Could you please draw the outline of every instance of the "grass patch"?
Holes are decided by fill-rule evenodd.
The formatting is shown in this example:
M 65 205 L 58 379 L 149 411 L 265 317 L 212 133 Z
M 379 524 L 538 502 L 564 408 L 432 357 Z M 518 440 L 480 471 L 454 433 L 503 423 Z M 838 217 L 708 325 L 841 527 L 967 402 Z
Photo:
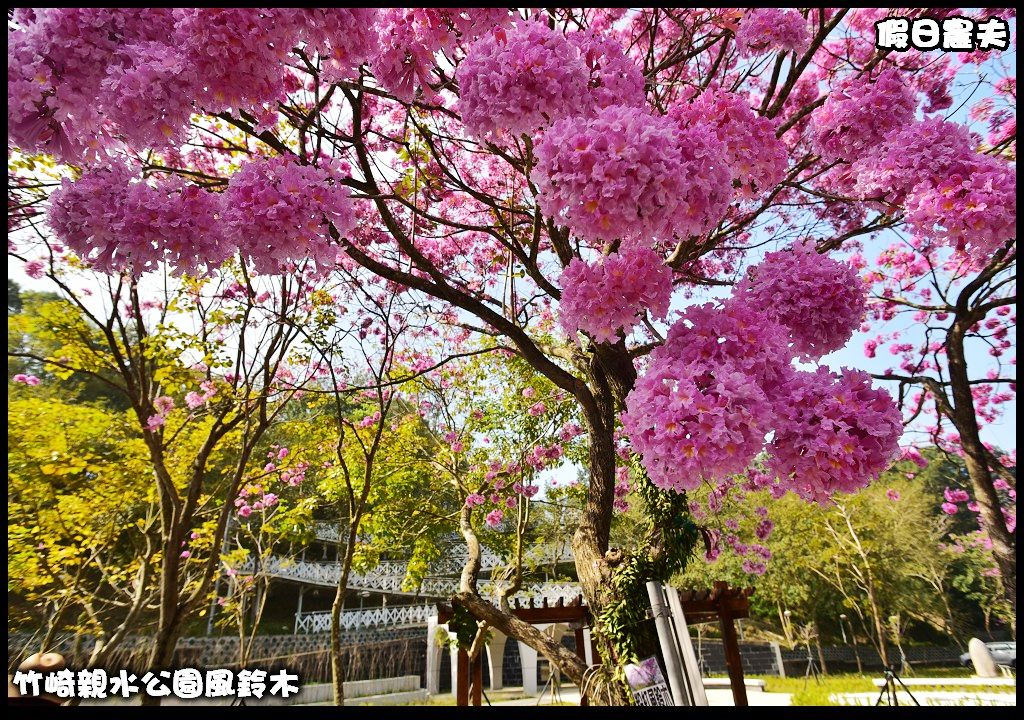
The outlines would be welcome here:
M 872 680 L 883 676 L 881 672 L 869 674 L 849 673 L 822 675 L 818 683 L 813 678 L 793 677 L 782 678 L 775 676 L 750 676 L 765 680 L 765 691 L 792 694 L 792 705 L 815 706 L 836 705 L 828 699 L 830 695 L 846 693 L 879 693 L 880 689 L 873 684 Z M 911 692 L 933 690 L 973 692 L 1000 692 L 1015 693 L 1017 688 L 1010 686 L 979 687 L 975 686 L 959 686 L 951 684 L 943 684 L 939 686 L 911 686 Z M 914 675 L 905 677 L 954 678 L 971 676 L 970 670 L 965 668 L 930 668 L 917 671 Z

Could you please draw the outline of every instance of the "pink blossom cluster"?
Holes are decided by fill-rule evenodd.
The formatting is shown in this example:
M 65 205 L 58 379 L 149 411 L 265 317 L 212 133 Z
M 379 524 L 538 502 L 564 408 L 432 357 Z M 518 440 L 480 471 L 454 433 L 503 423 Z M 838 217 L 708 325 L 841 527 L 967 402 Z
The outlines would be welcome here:
M 291 10 L 264 8 L 180 8 L 175 10 L 175 39 L 188 63 L 194 70 L 197 80 L 195 91 L 197 101 L 212 113 L 237 107 L 256 109 L 283 96 L 284 61 L 299 38 L 299 28 Z
M 182 140 L 191 114 L 196 82 L 191 61 L 180 48 L 155 41 L 126 46 L 119 53 L 122 61 L 110 65 L 102 82 L 99 103 L 107 120 L 115 126 L 123 139 L 136 147 L 161 146 L 169 142 Z
M 773 484 L 781 494 L 789 489 L 821 501 L 833 492 L 855 489 L 885 468 L 902 430 L 899 414 L 888 395 L 863 385 L 867 376 L 848 374 L 841 377 L 797 372 L 790 363 L 796 355 L 815 359 L 846 344 L 864 313 L 865 289 L 853 268 L 820 255 L 810 245 L 799 246 L 769 254 L 734 289 L 734 295 L 717 307 L 709 304 L 688 307 L 671 326 L 664 344 L 652 351 L 648 368 L 627 398 L 623 426 L 655 485 L 667 489 L 693 489 L 703 481 L 718 483 L 715 491 L 726 492 L 730 475 L 743 471 L 764 445 L 766 435 L 772 430 L 783 455 L 790 447 L 802 447 L 798 454 L 809 465 L 832 466 L 836 442 L 860 444 L 846 459 L 845 476 L 830 486 L 820 478 L 802 481 L 802 474 L 777 461 L 762 486 Z M 830 406 L 819 396 L 834 390 L 840 410 L 829 410 L 827 427 L 808 408 L 820 400 L 823 411 Z M 815 429 L 830 433 L 821 444 L 798 445 Z M 805 428 L 796 423 L 802 416 L 809 422 Z M 844 416 L 864 412 L 864 418 Z
M 965 503 L 970 500 L 970 496 L 965 490 L 957 488 L 958 489 L 953 489 L 946 487 L 943 494 L 946 502 L 953 503 Z
M 626 246 L 592 264 L 574 257 L 561 276 L 560 282 L 563 288 L 559 309 L 559 320 L 564 330 L 573 338 L 577 331 L 585 332 L 599 342 L 614 342 L 620 330 L 628 333 L 637 323 L 645 311 L 650 311 L 652 316 L 661 318 L 667 314 L 672 292 L 672 273 L 655 251 L 642 245 Z
M 291 260 L 310 258 L 320 267 L 333 267 L 337 251 L 329 232 L 329 225 L 333 225 L 342 236 L 354 228 L 356 221 L 355 210 L 348 191 L 331 170 L 296 163 L 286 158 L 278 156 L 249 161 L 231 177 L 224 199 L 224 220 L 227 237 L 252 261 L 258 273 L 275 274 Z
M 867 373 L 845 369 L 838 375 L 823 367 L 812 373 L 794 372 L 787 385 L 786 402 L 779 404 L 768 463 L 781 485 L 808 500 L 826 503 L 834 492 L 853 492 L 865 486 L 885 469 L 898 453 L 898 441 L 903 431 L 900 413 L 886 391 L 872 388 Z
M 977 141 L 964 126 L 935 116 L 899 128 L 886 136 L 875 148 L 853 160 L 851 170 L 865 197 L 881 197 L 889 202 L 900 206 L 919 183 L 931 177 L 942 178 L 951 175 L 962 175 L 969 171 Z
M 813 136 L 815 147 L 822 158 L 829 162 L 841 159 L 851 161 L 871 152 L 891 133 L 913 123 L 918 101 L 914 92 L 904 81 L 897 70 L 890 68 L 881 72 L 873 82 L 862 74 L 843 81 L 831 91 L 825 103 L 813 113 Z
M 580 111 L 587 111 L 591 107 L 596 110 L 613 105 L 622 105 L 640 107 L 645 104 L 645 81 L 642 70 L 625 52 L 622 45 L 611 37 L 592 28 L 585 31 L 570 32 L 567 37 L 580 54 L 589 72 L 587 87 L 591 103 L 581 106 Z
M 35 386 L 40 384 L 40 379 L 33 375 L 20 373 L 13 376 L 12 381 L 19 384 L 24 384 L 30 386 Z
M 976 152 L 978 141 L 964 126 L 935 117 L 908 125 L 889 134 L 882 143 L 852 164 L 851 171 L 859 189 L 866 197 L 877 197 L 893 204 L 904 206 L 908 223 L 922 237 L 936 239 L 983 261 L 1015 235 L 1016 203 L 1016 169 L 1004 160 Z
M 908 224 L 923 236 L 936 238 L 979 260 L 985 260 L 1016 236 L 1016 169 L 1006 162 L 989 156 L 976 155 L 977 161 L 968 173 L 950 175 L 916 187 L 905 203 Z
M 321 59 L 321 76 L 327 83 L 349 78 L 359 66 L 370 59 L 377 45 L 377 37 L 374 26 L 379 10 L 371 8 L 336 8 L 299 8 L 291 11 L 298 14 L 297 20 L 303 24 L 302 35 L 309 49 L 315 50 Z
M 745 11 L 735 35 L 735 41 L 742 55 L 756 55 L 776 50 L 795 52 L 801 52 L 807 47 L 810 39 L 807 20 L 797 11 L 778 8 L 756 8 Z
M 682 127 L 702 126 L 709 127 L 724 146 L 726 161 L 738 192 L 746 197 L 755 197 L 776 185 L 784 176 L 788 161 L 786 144 L 776 136 L 778 122 L 755 113 L 741 95 L 715 88 L 707 90 L 688 101 L 676 103 L 669 108 L 668 116 Z
M 140 146 L 163 146 L 182 139 L 194 105 L 211 114 L 240 107 L 264 119 L 275 101 L 298 86 L 287 67 L 295 48 L 303 46 L 307 56 L 321 55 L 323 76 L 328 82 L 346 78 L 372 56 L 385 66 L 396 35 L 385 28 L 386 44 L 378 42 L 378 9 L 263 8 L 52 8 L 20 11 L 15 15 L 16 29 L 9 33 L 8 135 L 21 149 L 48 152 L 67 162 L 93 157 L 117 140 Z M 509 13 L 499 9 L 429 9 L 409 12 L 432 17 L 446 38 L 491 27 Z M 451 44 L 449 39 L 430 47 L 421 62 L 432 67 L 433 53 Z M 399 66 L 407 63 L 404 48 L 393 59 Z
M 342 235 L 354 228 L 356 213 L 348 192 L 331 171 L 302 165 L 282 157 L 251 160 L 232 176 L 225 193 L 210 192 L 176 178 L 140 181 L 125 163 L 118 161 L 90 169 L 78 181 L 65 180 L 52 196 L 48 221 L 58 238 L 83 259 L 103 272 L 116 273 L 129 268 L 137 274 L 155 269 L 163 261 L 180 272 L 195 273 L 213 270 L 239 249 L 259 273 L 276 274 L 293 262 L 311 258 L 320 269 L 332 267 L 337 253 L 328 228 L 331 223 Z
M 204 381 L 200 383 L 201 392 L 191 391 L 185 395 L 185 400 L 186 404 L 189 409 L 196 409 L 208 403 L 217 393 L 216 384 L 212 381 Z
M 148 43 L 165 41 L 174 29 L 170 9 L 139 10 L 126 8 L 48 8 L 18 11 L 15 16 L 17 29 L 8 33 L 8 131 L 10 140 L 25 150 L 51 153 L 67 161 L 96 154 L 106 131 L 105 109 L 117 108 L 119 97 L 103 84 L 110 67 L 119 68 L 135 47 L 146 48 Z M 146 125 L 153 109 L 147 109 L 138 124 Z
M 626 402 L 627 411 L 622 417 L 622 423 L 654 484 L 664 489 L 691 490 L 708 481 L 743 471 L 762 447 L 772 416 L 771 404 L 765 394 L 749 376 L 725 366 L 721 367 L 705 363 L 686 363 L 668 359 L 654 360 L 645 374 L 638 379 Z
M 168 396 L 158 396 L 153 401 L 153 407 L 156 412 L 147 418 L 146 429 L 152 432 L 155 432 L 166 423 L 166 419 L 175 406 L 174 398 Z
M 478 136 L 492 136 L 506 131 L 515 134 L 530 133 L 561 117 L 577 114 L 587 103 L 588 68 L 566 36 L 537 21 L 523 21 L 508 30 L 500 29 L 473 43 L 459 69 L 460 107 L 463 121 L 469 131 Z
M 237 514 L 242 518 L 249 518 L 254 511 L 268 510 L 279 503 L 279 496 L 272 492 L 267 492 L 261 485 L 246 485 L 240 491 L 234 502 Z
M 734 287 L 733 299 L 759 309 L 789 329 L 796 353 L 807 359 L 817 359 L 844 346 L 862 321 L 866 304 L 867 288 L 852 266 L 837 261 L 817 252 L 810 243 L 793 245 L 790 249 L 767 254 L 761 263 L 749 269 L 747 275 Z
M 706 126 L 694 126 L 681 129 L 670 119 L 627 106 L 608 106 L 592 117 L 569 117 L 554 123 L 536 146 L 537 164 L 531 176 L 540 191 L 540 208 L 584 238 L 593 241 L 670 239 L 674 236 L 701 235 L 723 217 L 731 197 L 731 179 L 722 144 Z
M 220 204 L 219 196 L 174 179 L 149 182 L 137 181 L 134 173 L 124 162 L 114 162 L 89 170 L 77 181 L 64 180 L 52 196 L 48 220 L 57 237 L 70 249 L 102 272 L 118 272 L 130 266 L 137 274 L 154 269 L 161 262 L 167 262 L 182 272 L 195 272 L 200 266 L 215 267 L 231 254 L 232 249 L 223 241 L 218 217 Z
M 430 86 L 435 54 L 440 51 L 451 51 L 460 37 L 470 39 L 508 21 L 509 14 L 506 8 L 387 8 L 380 11 L 378 22 L 377 50 L 371 60 L 371 66 L 378 81 L 389 91 L 401 100 L 408 102 L 415 98 L 417 90 L 421 90 L 425 100 L 436 100 L 436 95 Z
M 671 360 L 686 365 L 704 362 L 717 367 L 727 367 L 750 377 L 769 398 L 776 397 L 787 376 L 792 354 L 787 330 L 765 314 L 762 309 L 739 302 L 728 302 L 719 308 L 709 304 L 689 306 L 670 327 L 665 342 L 651 353 L 652 362 Z
M 500 524 L 504 518 L 504 512 L 500 509 L 494 509 L 485 515 L 485 522 L 488 527 L 495 528 L 500 525 Z

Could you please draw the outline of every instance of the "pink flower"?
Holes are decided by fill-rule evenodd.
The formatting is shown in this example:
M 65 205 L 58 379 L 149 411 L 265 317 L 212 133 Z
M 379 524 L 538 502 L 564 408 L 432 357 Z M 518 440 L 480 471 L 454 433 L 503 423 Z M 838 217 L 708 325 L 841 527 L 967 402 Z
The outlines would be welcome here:
M 189 558 L 191 555 L 190 551 L 186 550 L 180 553 L 180 558 L 185 559 Z
M 622 239 L 632 241 L 670 240 L 675 236 L 699 235 L 721 219 L 732 196 L 731 175 L 725 160 L 723 146 L 710 129 L 701 125 L 680 129 L 672 120 L 627 106 L 610 106 L 599 111 L 593 118 L 573 117 L 557 121 L 545 132 L 535 149 L 537 164 L 531 176 L 540 191 L 539 203 L 544 212 L 589 241 L 600 242 Z
M 16 383 L 24 384 L 30 386 L 35 386 L 40 384 L 40 379 L 33 375 L 17 374 L 11 379 Z
M 852 161 L 871 153 L 888 134 L 913 123 L 917 104 L 917 96 L 894 67 L 883 71 L 873 80 L 866 74 L 853 76 L 834 87 L 823 105 L 812 114 L 815 147 L 826 162 L 841 159 Z
M 959 509 L 957 505 L 953 503 L 949 502 L 945 502 L 940 506 L 943 512 L 949 515 L 953 515 L 957 513 Z
M 314 261 L 320 270 L 334 267 L 338 249 L 328 232 L 328 221 L 343 235 L 352 230 L 356 221 L 355 208 L 346 189 L 339 181 L 332 169 L 299 164 L 283 157 L 253 159 L 245 163 L 239 171 L 232 175 L 224 195 L 223 222 L 228 236 L 253 263 L 258 273 L 277 274 L 292 260 L 307 259 Z
M 237 512 L 240 517 L 247 518 L 251 515 L 253 508 L 248 505 L 244 505 L 239 508 Z
M 872 388 L 867 373 L 845 369 L 841 374 L 835 374 L 821 366 L 815 373 L 794 372 L 780 396 L 774 436 L 767 465 L 775 474 L 781 486 L 808 500 L 827 502 L 835 492 L 853 492 L 865 486 L 887 468 L 898 452 L 898 441 L 904 431 L 899 411 L 886 391 Z
M 167 415 L 175 406 L 173 398 L 166 396 L 161 396 L 154 399 L 153 404 L 158 413 L 162 415 Z
M 948 486 L 944 491 L 944 497 L 947 502 L 954 503 L 961 503 L 970 501 L 970 497 L 966 490 L 958 489 L 950 489 Z
M 466 497 L 465 506 L 472 507 L 484 504 L 486 500 L 484 496 L 478 493 L 471 493 Z
M 896 502 L 900 500 L 901 496 L 899 492 L 893 488 L 889 488 L 886 492 L 886 496 L 890 501 Z
M 736 45 L 743 55 L 750 56 L 778 50 L 801 53 L 805 50 L 810 40 L 807 21 L 798 11 L 779 8 L 758 8 L 746 10 L 735 36 Z
M 704 363 L 687 363 L 664 357 L 653 358 L 648 370 L 637 382 L 626 400 L 627 411 L 622 417 L 623 427 L 643 461 L 653 483 L 663 489 L 693 490 L 705 480 L 712 481 L 743 471 L 760 449 L 769 426 L 771 407 L 764 393 L 749 376 L 730 367 Z
M 495 509 L 488 513 L 485 518 L 486 524 L 490 527 L 497 527 L 502 521 L 504 517 L 503 511 L 499 509 Z
M 33 279 L 38 279 L 43 276 L 45 269 L 45 264 L 41 261 L 37 260 L 33 260 L 26 263 L 24 269 L 26 274 Z
M 726 162 L 739 189 L 745 197 L 752 198 L 774 187 L 784 176 L 788 162 L 788 153 L 785 143 L 776 136 L 778 123 L 754 112 L 742 95 L 711 87 L 690 100 L 677 103 L 669 108 L 668 114 L 680 127 L 703 126 L 709 127 L 724 146 Z
M 467 130 L 478 136 L 508 133 L 514 134 L 531 133 L 555 119 L 569 115 L 576 115 L 589 104 L 587 85 L 589 73 L 583 59 L 563 34 L 538 21 L 521 21 L 511 28 L 486 35 L 471 45 L 458 71 L 460 94 L 459 108 Z
M 589 264 L 578 258 L 573 258 L 559 280 L 563 288 L 559 311 L 559 321 L 564 330 L 573 338 L 578 330 L 586 332 L 599 342 L 614 342 L 619 331 L 630 332 L 648 310 L 653 317 L 662 318 L 667 314 L 672 293 L 672 273 L 658 254 L 648 247 L 638 245 L 628 247 L 604 257 L 597 263 Z
M 734 288 L 733 301 L 747 304 L 751 309 L 758 309 L 788 328 L 797 353 L 810 360 L 817 359 L 844 346 L 849 340 L 864 316 L 867 288 L 852 267 L 816 252 L 812 244 L 803 243 L 782 251 L 770 253 L 757 265 L 749 269 L 745 277 Z
M 159 415 L 152 415 L 147 420 L 147 424 L 146 426 L 149 431 L 154 432 L 164 425 L 166 421 L 165 416 Z
M 528 409 L 528 414 L 532 416 L 537 417 L 543 415 L 547 410 L 547 406 L 542 402 L 537 402 Z

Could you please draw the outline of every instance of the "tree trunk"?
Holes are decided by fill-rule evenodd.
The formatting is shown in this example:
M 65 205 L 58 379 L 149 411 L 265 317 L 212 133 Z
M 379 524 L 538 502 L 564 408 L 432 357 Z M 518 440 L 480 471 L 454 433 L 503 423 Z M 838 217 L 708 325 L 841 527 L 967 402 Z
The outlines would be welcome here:
M 331 629 L 330 633 L 331 647 L 331 663 L 334 704 L 338 706 L 344 706 L 344 670 L 341 665 L 341 629 L 340 624 L 341 614 L 344 608 L 348 579 L 350 571 L 358 529 L 358 518 L 350 524 L 349 534 L 335 595 L 331 610 Z
M 632 361 L 622 347 L 604 345 L 598 346 L 588 368 L 588 392 L 578 395 L 590 441 L 588 462 L 589 478 L 588 492 L 580 523 L 572 539 L 572 548 L 581 590 L 593 618 L 599 617 L 603 609 L 617 597 L 612 578 L 612 569 L 606 556 L 610 534 L 615 482 L 616 458 L 614 443 L 614 424 L 618 402 L 629 392 L 635 379 Z M 579 685 L 587 668 L 585 661 L 531 626 L 476 595 L 463 589 L 454 597 L 475 617 L 535 649 L 566 677 Z M 599 631 L 591 636 L 601 646 L 596 650 L 604 663 L 614 665 L 618 660 L 613 647 L 602 639 Z M 609 696 L 612 702 L 624 704 L 628 701 L 620 692 L 612 691 Z
M 981 440 L 964 350 L 964 336 L 972 323 L 967 319 L 959 317 L 947 335 L 947 353 L 953 402 L 952 422 L 958 431 L 967 469 L 978 505 L 983 526 L 991 541 L 993 554 L 1002 576 L 1004 595 L 1016 615 L 1016 570 L 1015 537 L 1008 530 L 988 462 L 986 450 Z
M 875 631 L 878 641 L 878 651 L 884 666 L 889 666 L 887 646 L 884 625 L 876 599 L 873 583 L 869 583 L 867 588 L 868 600 Z

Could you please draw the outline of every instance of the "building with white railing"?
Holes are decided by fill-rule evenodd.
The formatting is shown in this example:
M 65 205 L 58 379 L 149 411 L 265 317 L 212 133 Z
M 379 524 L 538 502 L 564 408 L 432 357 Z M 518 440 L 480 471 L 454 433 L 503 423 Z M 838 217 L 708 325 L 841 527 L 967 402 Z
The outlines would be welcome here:
M 345 607 L 340 616 L 340 625 L 343 632 L 372 628 L 426 627 L 431 617 L 436 615 L 436 603 L 447 599 L 456 590 L 467 555 L 466 548 L 453 536 L 449 552 L 429 567 L 426 575 L 416 583 L 409 582 L 407 562 L 386 559 L 367 571 L 351 570 L 348 577 Z M 282 610 L 287 605 L 295 608 L 291 631 L 297 634 L 330 632 L 331 606 L 340 578 L 342 565 L 338 558 L 338 527 L 320 523 L 315 530 L 316 541 L 293 556 L 277 554 L 251 559 L 234 570 L 243 575 L 259 575 L 269 580 L 267 592 L 272 596 L 265 605 L 278 614 L 270 619 L 284 632 Z M 527 581 L 513 597 L 556 603 L 559 599 L 570 600 L 580 594 L 576 583 L 547 582 L 541 577 Z M 536 549 L 523 558 L 525 567 L 545 567 L 562 574 L 572 566 L 572 556 L 567 547 Z M 492 582 L 510 562 L 484 547 L 481 554 L 480 587 L 482 594 L 495 593 L 499 590 Z M 212 628 L 212 611 L 208 628 Z

